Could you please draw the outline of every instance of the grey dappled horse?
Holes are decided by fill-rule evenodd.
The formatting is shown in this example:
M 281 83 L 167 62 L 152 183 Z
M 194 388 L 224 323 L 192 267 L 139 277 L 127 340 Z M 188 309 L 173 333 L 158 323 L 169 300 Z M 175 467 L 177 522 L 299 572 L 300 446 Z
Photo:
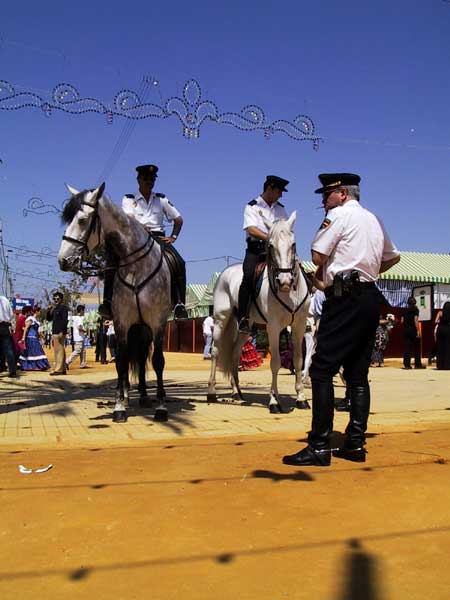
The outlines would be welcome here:
M 152 363 L 157 379 L 156 397 L 159 402 L 155 412 L 155 420 L 166 421 L 168 417 L 163 380 L 164 358 L 162 349 L 167 320 L 172 308 L 170 271 L 163 257 L 162 249 L 140 223 L 129 217 L 109 199 L 103 195 L 105 183 L 98 188 L 79 192 L 67 185 L 72 196 L 64 208 L 62 218 L 67 226 L 58 254 L 58 262 L 63 271 L 77 271 L 92 250 L 105 240 L 112 247 L 119 260 L 114 286 L 112 305 L 117 342 L 116 365 L 118 380 L 113 419 L 116 423 L 126 421 L 129 396 L 129 367 L 138 374 L 139 382 L 140 406 L 152 404 L 146 394 L 145 368 L 151 345 L 153 343 Z
M 264 220 L 268 229 L 267 250 L 267 262 L 259 295 L 252 303 L 249 316 L 250 323 L 267 323 L 271 361 L 272 380 L 269 404 L 270 413 L 282 413 L 278 398 L 277 376 L 280 367 L 279 338 L 280 332 L 290 324 L 294 349 L 296 404 L 297 408 L 310 408 L 304 396 L 301 370 L 302 364 L 302 344 L 310 301 L 307 284 L 296 257 L 296 250 L 293 229 L 297 213 L 293 212 L 288 220 L 279 220 L 272 223 Z M 239 383 L 238 368 L 241 351 L 248 336 L 238 332 L 236 313 L 239 289 L 243 273 L 241 263 L 229 267 L 222 272 L 217 281 L 214 292 L 214 321 L 213 344 L 210 377 L 208 383 L 208 401 L 216 401 L 216 374 L 217 362 L 221 366 L 226 376 L 230 377 L 232 386 L 233 398 L 243 398 Z

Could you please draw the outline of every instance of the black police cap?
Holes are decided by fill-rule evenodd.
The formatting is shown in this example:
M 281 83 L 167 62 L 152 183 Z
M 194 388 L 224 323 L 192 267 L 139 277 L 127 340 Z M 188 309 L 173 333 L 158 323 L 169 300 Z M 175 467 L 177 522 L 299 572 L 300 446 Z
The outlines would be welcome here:
M 288 191 L 285 186 L 289 185 L 289 181 L 280 177 L 272 175 L 268 175 L 266 178 L 266 183 L 284 192 L 288 192 Z
M 136 170 L 139 176 L 151 177 L 155 178 L 157 177 L 158 167 L 155 165 L 150 164 L 146 165 L 136 166 Z
M 359 175 L 354 174 L 350 173 L 325 173 L 318 176 L 321 183 L 322 183 L 322 187 L 315 190 L 315 193 L 319 193 L 322 194 L 342 186 L 349 185 L 359 185 L 361 179 Z

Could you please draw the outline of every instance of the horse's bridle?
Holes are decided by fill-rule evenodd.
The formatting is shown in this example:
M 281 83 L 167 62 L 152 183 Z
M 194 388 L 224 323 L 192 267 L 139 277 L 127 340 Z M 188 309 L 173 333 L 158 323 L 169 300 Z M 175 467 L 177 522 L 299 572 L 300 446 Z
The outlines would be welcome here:
M 82 200 L 80 205 L 85 205 L 90 207 L 94 209 L 91 222 L 89 228 L 83 237 L 83 239 L 79 239 L 64 235 L 62 237 L 63 240 L 70 242 L 76 245 L 82 246 L 84 252 L 89 253 L 88 241 L 90 237 L 93 232 L 98 231 L 98 241 L 100 245 L 100 225 L 98 213 L 98 204 L 94 205 L 86 201 Z
M 74 238 L 63 234 L 62 239 L 69 242 L 82 247 L 86 257 L 89 253 L 88 241 L 92 234 L 96 231 L 98 232 L 98 245 L 100 245 L 101 239 L 101 230 L 100 219 L 98 213 L 98 204 L 92 204 L 82 199 L 81 204 L 88 206 L 94 210 L 89 228 L 84 234 L 82 239 Z M 145 243 L 140 247 L 135 250 L 124 257 L 124 261 L 145 249 L 148 244 L 149 245 L 145 253 L 137 258 L 128 263 L 122 263 L 118 265 L 119 268 L 131 265 L 145 257 L 152 249 L 154 243 L 154 239 L 149 232 Z
M 296 244 L 294 243 L 292 248 L 293 252 L 293 256 L 291 266 L 286 268 L 282 268 L 277 266 L 273 258 L 272 251 L 272 246 L 269 244 L 267 244 L 267 264 L 269 276 L 269 280 L 271 280 L 273 285 L 277 278 L 280 273 L 287 273 L 291 275 L 294 282 L 295 280 L 297 263 L 296 260 Z M 294 284 L 294 291 L 296 288 Z

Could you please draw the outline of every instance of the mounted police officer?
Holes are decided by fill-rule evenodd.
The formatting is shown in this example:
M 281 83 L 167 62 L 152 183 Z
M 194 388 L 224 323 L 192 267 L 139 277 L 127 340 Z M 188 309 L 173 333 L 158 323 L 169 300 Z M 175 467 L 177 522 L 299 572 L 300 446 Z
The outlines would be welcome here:
M 180 233 L 183 223 L 183 219 L 180 213 L 164 194 L 153 192 L 158 170 L 156 165 L 149 164 L 136 167 L 139 190 L 134 194 L 126 194 L 122 200 L 122 208 L 127 215 L 134 218 L 141 223 L 148 232 L 164 247 L 164 251 L 169 255 L 169 265 L 171 269 L 174 303 L 174 319 L 178 320 L 189 318 L 185 309 L 186 281 L 186 270 L 184 261 L 173 245 Z M 107 249 L 107 262 L 112 263 L 105 272 L 104 293 L 104 301 L 99 307 L 99 314 L 105 318 L 112 319 L 111 306 L 114 279 L 116 270 L 114 257 L 111 257 Z M 164 219 L 173 223 L 173 228 L 170 236 L 166 238 L 163 223 Z
M 343 364 L 345 380 L 350 389 L 350 418 L 343 447 L 333 452 L 334 456 L 357 462 L 364 462 L 366 452 L 364 447 L 370 404 L 370 393 L 368 374 L 376 331 L 379 321 L 381 295 L 375 283 L 380 273 L 386 271 L 400 260 L 400 254 L 390 239 L 378 218 L 359 204 L 359 176 L 351 173 L 319 174 L 322 186 L 315 192 L 322 194 L 326 216 L 312 243 L 312 260 L 318 268 L 317 276 L 323 281 L 326 298 L 317 337 L 317 345 L 310 369 L 313 403 L 312 427 L 308 437 L 309 445 L 295 454 L 283 457 L 284 464 L 299 466 L 329 466 L 331 459 L 329 440 L 333 427 L 334 405 L 333 377 Z
M 247 247 L 243 265 L 243 278 L 239 289 L 238 310 L 238 315 L 239 332 L 244 333 L 250 333 L 248 317 L 253 287 L 253 281 L 256 265 L 260 262 L 266 260 L 266 250 L 267 228 L 264 223 L 263 217 L 271 222 L 280 219 L 287 219 L 287 214 L 283 204 L 278 201 L 287 190 L 288 181 L 278 176 L 268 175 L 264 184 L 262 194 L 247 204 L 244 211 L 244 219 L 243 228 L 246 233 L 246 239 Z

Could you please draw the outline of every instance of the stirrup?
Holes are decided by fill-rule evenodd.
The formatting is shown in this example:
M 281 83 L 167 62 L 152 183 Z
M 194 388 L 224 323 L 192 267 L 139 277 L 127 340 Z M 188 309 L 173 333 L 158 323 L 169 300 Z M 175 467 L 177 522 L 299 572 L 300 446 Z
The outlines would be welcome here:
M 176 304 L 173 310 L 174 320 L 178 321 L 182 320 L 186 320 L 190 318 L 189 317 L 186 309 L 184 304 L 180 303 Z
M 251 333 L 251 329 L 249 323 L 249 321 L 247 317 L 242 317 L 244 318 L 241 318 L 238 325 L 239 333 L 250 335 Z

